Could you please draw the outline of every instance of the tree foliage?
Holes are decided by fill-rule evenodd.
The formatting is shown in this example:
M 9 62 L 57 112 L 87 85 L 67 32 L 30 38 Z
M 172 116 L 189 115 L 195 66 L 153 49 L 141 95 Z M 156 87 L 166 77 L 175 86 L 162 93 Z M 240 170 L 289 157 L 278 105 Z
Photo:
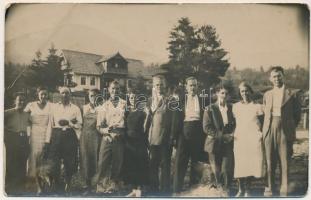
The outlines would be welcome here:
M 209 86 L 219 81 L 219 76 L 224 76 L 230 64 L 225 58 L 227 53 L 221 46 L 221 41 L 216 32 L 216 28 L 210 25 L 204 25 L 196 29 L 190 22 L 189 18 L 182 18 L 178 21 L 178 25 L 174 27 L 170 34 L 170 38 L 168 50 L 169 50 L 169 62 L 161 66 L 169 71 L 169 79 L 171 83 L 176 85 L 178 82 L 182 82 L 187 76 L 191 75 L 196 76 L 205 87 Z
M 56 50 L 53 44 L 52 44 L 48 51 L 49 52 L 47 57 L 43 61 L 42 57 L 42 53 L 39 51 L 36 52 L 35 57 L 32 61 L 31 67 L 30 67 L 33 73 L 32 76 L 34 77 L 30 80 L 29 85 L 35 86 L 42 85 L 46 86 L 49 90 L 53 91 L 58 88 L 57 87 L 62 85 L 64 80 L 62 70 L 61 72 L 60 60 L 59 56 L 56 54 L 57 50 L 57 48 Z

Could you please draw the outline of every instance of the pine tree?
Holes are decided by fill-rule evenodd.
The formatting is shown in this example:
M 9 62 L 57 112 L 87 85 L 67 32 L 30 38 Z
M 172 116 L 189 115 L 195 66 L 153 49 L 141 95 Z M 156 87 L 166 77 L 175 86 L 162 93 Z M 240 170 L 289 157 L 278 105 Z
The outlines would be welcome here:
M 191 24 L 188 18 L 182 18 L 178 21 L 178 25 L 174 27 L 170 35 L 169 48 L 168 46 L 169 54 L 169 62 L 161 66 L 169 71 L 169 80 L 175 85 L 184 80 L 186 76 L 192 75 L 196 76 L 204 87 L 208 87 L 219 81 L 219 76 L 224 76 L 230 64 L 226 58 L 227 53 L 221 46 L 221 42 L 214 26 L 208 25 L 204 25 L 197 29 L 193 26 Z

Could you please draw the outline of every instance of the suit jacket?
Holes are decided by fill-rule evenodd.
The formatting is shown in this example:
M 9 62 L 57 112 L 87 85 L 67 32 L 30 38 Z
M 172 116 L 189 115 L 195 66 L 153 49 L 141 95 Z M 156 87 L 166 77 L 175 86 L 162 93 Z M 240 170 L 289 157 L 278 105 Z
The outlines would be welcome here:
M 284 95 L 282 103 L 281 112 L 281 118 L 283 130 L 287 137 L 287 139 L 293 141 L 296 137 L 296 135 L 295 130 L 300 120 L 301 114 L 301 110 L 299 101 L 296 93 L 295 93 L 291 90 L 285 87 Z M 273 90 L 269 90 L 264 94 L 263 101 L 265 117 L 264 116 L 263 134 L 264 139 L 270 129 L 271 121 L 272 117 L 273 97 Z
M 172 137 L 177 140 L 181 133 L 182 135 L 183 131 L 183 128 L 185 116 L 185 112 L 187 100 L 187 95 L 175 102 L 178 102 L 178 106 L 176 106 L 176 109 L 171 109 L 173 110 L 172 117 Z M 199 120 L 202 124 L 203 115 L 206 105 L 207 107 L 207 102 L 206 98 L 201 97 L 198 93 L 199 102 L 200 116 L 200 120 Z
M 153 98 L 149 98 L 147 106 L 147 108 L 149 111 L 146 122 L 146 130 L 148 131 L 149 137 L 148 135 L 149 144 L 152 145 L 170 144 L 171 143 L 170 138 L 171 140 L 171 128 L 172 112 L 169 108 L 169 99 L 168 97 L 164 97 L 162 101 L 155 110 L 156 111 L 151 111 L 152 99 Z
M 216 153 L 220 151 L 224 143 L 223 139 L 223 135 L 233 133 L 236 125 L 235 119 L 233 115 L 232 109 L 232 105 L 230 104 L 227 105 L 228 111 L 227 109 L 228 123 L 225 127 L 224 125 L 221 113 L 219 107 L 218 102 L 217 102 L 213 104 L 212 104 L 205 110 L 203 118 L 203 129 L 207 136 L 205 141 L 204 150 L 208 152 Z

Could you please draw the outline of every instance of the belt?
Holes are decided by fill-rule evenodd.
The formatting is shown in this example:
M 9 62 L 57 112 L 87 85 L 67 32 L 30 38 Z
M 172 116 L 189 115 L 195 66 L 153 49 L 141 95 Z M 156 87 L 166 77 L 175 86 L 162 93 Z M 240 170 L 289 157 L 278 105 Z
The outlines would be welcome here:
M 65 132 L 69 130 L 73 130 L 73 128 L 69 127 L 62 127 L 64 128 L 58 127 L 54 127 L 53 129 L 59 130 L 63 132 Z
M 110 133 L 123 134 L 125 130 L 125 128 L 114 128 L 109 131 Z
M 12 132 L 18 136 L 23 137 L 27 136 L 27 133 L 25 131 L 22 131 L 18 132 Z

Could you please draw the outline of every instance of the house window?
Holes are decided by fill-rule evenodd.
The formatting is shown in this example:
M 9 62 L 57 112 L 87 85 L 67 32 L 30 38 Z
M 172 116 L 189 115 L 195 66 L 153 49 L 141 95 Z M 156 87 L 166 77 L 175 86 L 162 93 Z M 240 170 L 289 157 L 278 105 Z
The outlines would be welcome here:
M 96 81 L 95 78 L 96 77 L 91 77 L 90 80 L 90 85 L 93 86 L 94 86 Z
M 115 68 L 118 68 L 119 67 L 118 63 L 115 63 Z
M 81 85 L 86 85 L 86 77 L 85 76 L 81 76 Z
M 128 87 L 132 87 L 132 80 L 128 79 L 130 80 L 127 80 L 127 83 Z

